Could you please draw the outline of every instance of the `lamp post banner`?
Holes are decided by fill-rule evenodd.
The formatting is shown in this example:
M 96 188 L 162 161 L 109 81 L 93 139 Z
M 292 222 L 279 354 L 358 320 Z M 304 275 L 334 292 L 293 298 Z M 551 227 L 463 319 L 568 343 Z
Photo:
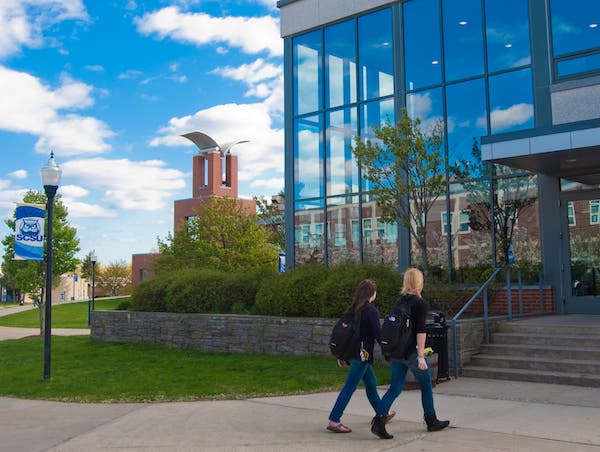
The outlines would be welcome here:
M 44 260 L 43 252 L 44 248 L 44 229 L 45 207 L 44 205 L 25 203 L 17 203 L 16 212 L 15 233 L 14 256 L 14 260 Z

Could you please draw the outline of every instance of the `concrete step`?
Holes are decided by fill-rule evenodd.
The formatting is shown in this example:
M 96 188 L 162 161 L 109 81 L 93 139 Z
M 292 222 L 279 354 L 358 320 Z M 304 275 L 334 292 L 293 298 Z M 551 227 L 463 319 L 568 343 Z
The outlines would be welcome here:
M 583 337 L 577 335 L 539 334 L 524 334 L 513 332 L 507 333 L 499 332 L 492 335 L 493 343 L 498 344 L 540 345 L 559 346 L 577 347 L 600 348 L 600 335 Z
M 568 325 L 550 322 L 537 324 L 527 323 L 523 321 L 512 321 L 508 322 L 502 322 L 499 328 L 499 333 L 519 333 L 524 335 L 533 334 L 543 334 L 556 335 L 573 336 L 575 335 L 583 338 L 600 336 L 600 326 L 596 325 Z
M 586 347 L 582 345 L 578 347 L 562 346 L 529 345 L 511 344 L 502 344 L 495 343 L 491 344 L 482 344 L 479 351 L 484 354 L 509 355 L 514 356 L 525 357 L 552 358 L 557 360 L 566 359 L 581 360 L 600 361 L 600 348 L 596 347 Z
M 568 385 L 572 385 L 590 387 L 600 387 L 600 376 L 594 375 L 567 372 L 545 371 L 538 371 L 518 369 L 498 368 L 487 367 L 467 366 L 462 369 L 461 375 L 465 377 L 482 378 L 508 380 L 537 382 Z
M 480 367 L 503 368 L 529 370 L 550 371 L 576 373 L 580 373 L 594 375 L 600 375 L 600 361 L 578 360 L 569 359 L 563 360 L 558 360 L 550 358 L 543 358 L 532 356 L 524 357 L 520 357 L 500 355 L 493 355 L 479 354 L 473 356 L 468 366 Z

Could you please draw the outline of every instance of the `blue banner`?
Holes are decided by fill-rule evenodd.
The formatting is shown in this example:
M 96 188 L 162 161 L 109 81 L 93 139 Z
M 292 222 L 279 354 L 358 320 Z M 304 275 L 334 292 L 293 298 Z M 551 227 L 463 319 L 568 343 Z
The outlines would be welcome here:
M 36 204 L 30 204 L 18 203 L 16 209 L 15 235 L 14 254 L 14 259 L 19 260 L 44 260 L 43 252 L 44 246 L 44 226 L 45 206 Z

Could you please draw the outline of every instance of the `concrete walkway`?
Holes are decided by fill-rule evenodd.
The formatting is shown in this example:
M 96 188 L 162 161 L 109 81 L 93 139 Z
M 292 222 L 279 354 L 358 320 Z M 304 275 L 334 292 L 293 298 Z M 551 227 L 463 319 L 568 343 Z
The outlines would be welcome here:
M 600 451 L 600 391 L 590 388 L 461 378 L 440 384 L 434 389 L 436 408 L 440 417 L 451 419 L 451 429 L 429 434 L 421 420 L 420 391 L 405 391 L 392 406 L 399 413 L 387 428 L 395 437 L 388 441 L 378 439 L 370 433 L 370 420 L 373 414 L 363 391 L 356 392 L 342 420 L 354 430 L 349 434 L 333 434 L 325 430 L 326 419 L 338 393 L 333 392 L 305 395 L 225 401 L 133 404 L 82 404 L 0 398 L 0 451 L 250 451 L 254 452 L 299 451 L 438 451 L 442 452 L 497 451 L 551 451 Z
M 423 424 L 419 390 L 405 391 L 392 406 L 398 413 L 387 429 L 395 437 L 391 440 L 380 440 L 370 433 L 370 423 L 373 413 L 363 391 L 357 391 L 350 403 L 343 418 L 344 423 L 354 429 L 351 434 L 334 434 L 324 430 L 328 415 L 338 392 L 241 400 L 134 404 L 85 404 L 27 400 L 0 397 L 0 451 L 64 451 L 137 451 L 242 451 L 246 452 L 377 451 L 429 451 L 433 452 L 508 451 L 537 451 L 552 452 L 575 451 L 600 451 L 600 390 L 593 388 L 466 378 L 439 383 L 434 390 L 436 409 L 440 418 L 451 420 L 451 429 L 429 434 Z M 17 328 L 0 328 L 0 339 L 27 336 L 32 331 L 14 332 Z M 64 331 L 53 329 L 53 335 Z

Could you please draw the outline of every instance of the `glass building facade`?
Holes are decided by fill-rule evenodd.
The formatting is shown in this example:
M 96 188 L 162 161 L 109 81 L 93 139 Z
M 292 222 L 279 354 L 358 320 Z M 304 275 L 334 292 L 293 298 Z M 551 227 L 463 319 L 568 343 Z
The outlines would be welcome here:
M 517 264 L 525 268 L 544 271 L 544 277 L 552 284 L 562 284 L 556 266 L 543 264 L 551 259 L 543 247 L 559 229 L 544 225 L 544 220 L 561 213 L 553 204 L 561 200 L 561 194 L 575 188 L 585 191 L 596 187 L 600 179 L 589 175 L 591 163 L 576 162 L 571 173 L 560 166 L 579 158 L 582 149 L 600 146 L 599 108 L 587 105 L 600 100 L 600 3 L 596 0 L 449 0 L 366 1 L 361 8 L 340 0 L 281 0 L 282 34 L 285 40 L 286 110 L 286 247 L 288 266 L 312 261 L 333 264 L 349 259 L 364 262 L 385 262 L 402 269 L 417 261 L 419 251 L 411 242 L 407 228 L 395 223 L 384 223 L 368 182 L 362 176 L 351 149 L 356 137 L 371 138 L 373 128 L 399 118 L 403 108 L 426 129 L 440 119 L 444 125 L 443 155 L 446 190 L 427 213 L 427 246 L 431 267 L 455 280 L 466 267 L 504 265 L 509 241 Z M 573 138 L 586 132 L 590 142 L 578 146 Z M 575 215 L 565 207 L 565 225 Z

